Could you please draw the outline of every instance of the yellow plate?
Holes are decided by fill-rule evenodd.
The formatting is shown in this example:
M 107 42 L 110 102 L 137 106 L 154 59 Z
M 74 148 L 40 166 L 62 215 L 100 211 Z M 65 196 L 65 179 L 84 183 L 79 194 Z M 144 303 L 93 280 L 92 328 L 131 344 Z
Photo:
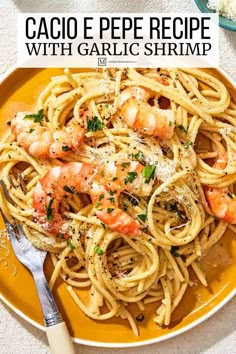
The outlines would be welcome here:
M 89 345 L 118 347 L 143 345 L 160 341 L 177 335 L 195 326 L 213 314 L 236 294 L 236 236 L 228 231 L 216 246 L 211 249 L 205 261 L 209 286 L 205 289 L 195 280 L 193 287 L 188 289 L 178 308 L 174 312 L 171 325 L 167 328 L 161 329 L 153 322 L 154 312 L 158 305 L 151 305 L 147 308 L 144 321 L 139 324 L 140 336 L 135 337 L 126 321 L 117 318 L 105 321 L 95 321 L 85 316 L 74 303 L 62 281 L 58 280 L 53 292 L 59 309 L 67 323 L 70 332 L 76 342 Z M 10 306 L 22 317 L 34 325 L 42 329 L 42 315 L 33 280 L 30 274 L 16 259 L 7 240 L 4 246 L 4 236 L 0 234 L 0 298 Z M 1 133 L 5 131 L 7 121 L 13 117 L 17 111 L 32 110 L 39 94 L 48 82 L 51 76 L 61 74 L 62 69 L 15 69 L 7 76 L 0 85 L 0 105 Z M 236 95 L 236 90 L 232 81 L 222 73 L 212 69 L 211 72 L 220 77 L 230 88 L 231 92 Z M 45 264 L 45 272 L 48 280 L 52 271 L 52 264 L 48 258 Z M 134 305 L 131 310 L 136 316 L 138 312 Z M 82 297 L 87 296 L 83 291 Z M 9 255 L 5 247 L 10 250 Z M 4 228 L 2 221 L 0 227 Z

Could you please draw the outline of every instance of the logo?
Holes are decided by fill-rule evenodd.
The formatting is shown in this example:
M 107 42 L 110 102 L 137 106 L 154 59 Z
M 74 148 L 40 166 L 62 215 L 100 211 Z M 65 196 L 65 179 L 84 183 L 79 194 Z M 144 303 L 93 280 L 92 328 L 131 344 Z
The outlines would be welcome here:
M 105 58 L 98 58 L 98 66 L 106 66 L 107 64 L 107 59 Z

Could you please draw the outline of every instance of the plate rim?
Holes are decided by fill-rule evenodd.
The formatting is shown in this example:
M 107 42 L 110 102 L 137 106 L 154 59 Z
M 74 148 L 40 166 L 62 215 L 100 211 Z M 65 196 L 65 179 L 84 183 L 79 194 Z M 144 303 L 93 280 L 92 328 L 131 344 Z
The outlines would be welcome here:
M 203 316 L 196 320 L 192 322 L 186 326 L 168 334 L 163 335 L 163 336 L 138 342 L 131 342 L 133 343 L 126 342 L 122 343 L 118 342 L 101 342 L 89 340 L 82 339 L 71 337 L 73 342 L 77 344 L 89 346 L 93 347 L 116 348 L 128 348 L 144 346 L 162 342 L 163 341 L 173 338 L 190 330 L 204 322 L 211 317 L 221 309 L 225 305 L 231 300 L 233 299 L 236 294 L 236 289 L 235 289 L 227 295 L 220 303 L 207 313 Z M 5 304 L 15 313 L 20 317 L 35 327 L 46 333 L 46 328 L 30 318 L 12 304 L 0 293 L 0 300 Z
M 236 296 L 236 289 L 233 289 L 220 303 L 204 315 L 185 326 L 173 332 L 165 334 L 162 336 L 142 341 L 134 342 L 131 343 L 127 342 L 102 342 L 90 340 L 80 339 L 76 337 L 72 337 L 72 341 L 77 344 L 79 344 L 93 347 L 116 348 L 128 348 L 144 346 L 161 342 L 175 337 L 188 331 L 202 323 L 219 311 L 226 304 L 232 299 Z M 20 317 L 35 327 L 46 333 L 46 328 L 33 320 L 23 312 L 17 308 L 0 293 L 0 300 L 6 305 L 15 313 Z M 16 65 L 12 65 L 6 72 L 0 76 L 0 85 L 11 75 L 18 69 L 22 69 Z M 229 82 L 231 84 L 236 87 L 236 83 L 225 70 L 219 66 L 210 68 L 218 70 Z

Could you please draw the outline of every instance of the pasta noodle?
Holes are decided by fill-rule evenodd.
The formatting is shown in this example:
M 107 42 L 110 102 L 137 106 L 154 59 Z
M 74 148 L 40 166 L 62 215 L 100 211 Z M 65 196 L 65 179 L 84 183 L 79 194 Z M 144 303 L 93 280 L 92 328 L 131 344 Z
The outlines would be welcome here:
M 45 117 L 41 124 L 49 129 L 56 130 L 72 119 L 81 125 L 81 110 L 87 111 L 104 123 L 103 129 L 87 132 L 84 140 L 77 150 L 57 159 L 41 159 L 30 155 L 18 142 L 10 131 L 6 132 L 0 144 L 1 177 L 5 183 L 15 205 L 9 204 L 0 194 L 0 205 L 5 215 L 10 219 L 14 218 L 21 224 L 26 235 L 35 246 L 50 252 L 54 268 L 50 283 L 52 289 L 59 276 L 67 283 L 68 294 L 85 314 L 95 320 L 106 320 L 114 316 L 128 320 L 135 335 L 139 334 L 137 324 L 143 317 L 133 318 L 128 305 L 135 302 L 140 313 L 151 303 L 156 303 L 156 312 L 154 320 L 159 326 L 169 326 L 173 312 L 180 302 L 186 290 L 192 283 L 189 277 L 189 268 L 193 270 L 203 286 L 207 286 L 207 276 L 201 268 L 200 259 L 222 236 L 228 227 L 227 223 L 214 217 L 205 198 L 204 185 L 220 188 L 227 187 L 233 194 L 236 177 L 236 105 L 225 85 L 216 78 L 203 71 L 195 69 L 111 69 L 73 73 L 69 69 L 65 69 L 64 75 L 53 77 L 37 100 L 36 110 L 43 110 Z M 60 210 L 70 223 L 69 240 L 53 235 L 34 220 L 32 201 L 34 188 L 50 168 L 74 161 L 101 165 L 109 161 L 118 161 L 124 158 L 133 159 L 139 153 L 143 164 L 155 165 L 155 179 L 151 195 L 145 198 L 124 191 L 120 198 L 121 208 L 134 218 L 144 215 L 139 221 L 142 226 L 142 234 L 134 237 L 118 233 L 104 226 L 96 215 L 88 195 L 74 194 L 62 201 Z M 162 139 L 137 132 L 120 119 L 120 94 L 126 87 L 141 86 L 152 94 L 152 104 L 159 108 L 164 96 L 175 116 L 175 130 L 171 139 Z M 226 151 L 229 161 L 224 169 L 215 168 L 212 161 Z M 84 289 L 89 295 L 88 301 L 83 302 L 76 289 Z M 234 232 L 236 227 L 229 225 Z

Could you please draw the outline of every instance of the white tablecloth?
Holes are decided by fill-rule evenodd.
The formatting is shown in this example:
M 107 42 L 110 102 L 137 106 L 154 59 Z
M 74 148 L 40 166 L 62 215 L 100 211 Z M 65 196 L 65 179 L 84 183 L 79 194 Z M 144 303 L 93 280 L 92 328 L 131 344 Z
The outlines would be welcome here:
M 137 12 L 198 12 L 193 0 L 176 1 L 156 0 L 132 0 L 64 0 L 0 0 L 0 74 L 4 73 L 8 68 L 15 63 L 16 57 L 16 12 L 27 12 Z M 76 346 L 77 353 L 84 354 L 91 354 L 95 352 L 99 354 L 125 353 L 130 354 L 154 353 L 169 354 L 191 353 L 218 354 L 236 354 L 236 299 L 234 299 L 209 320 L 186 333 L 182 335 L 167 341 L 158 344 L 145 347 L 125 349 L 108 349 L 80 346 Z M 4 305 L 0 302 L 0 354 L 44 354 L 49 353 L 46 338 L 44 333 L 30 325 L 20 318 Z M 222 67 L 236 80 L 236 33 L 220 30 L 221 62 Z

